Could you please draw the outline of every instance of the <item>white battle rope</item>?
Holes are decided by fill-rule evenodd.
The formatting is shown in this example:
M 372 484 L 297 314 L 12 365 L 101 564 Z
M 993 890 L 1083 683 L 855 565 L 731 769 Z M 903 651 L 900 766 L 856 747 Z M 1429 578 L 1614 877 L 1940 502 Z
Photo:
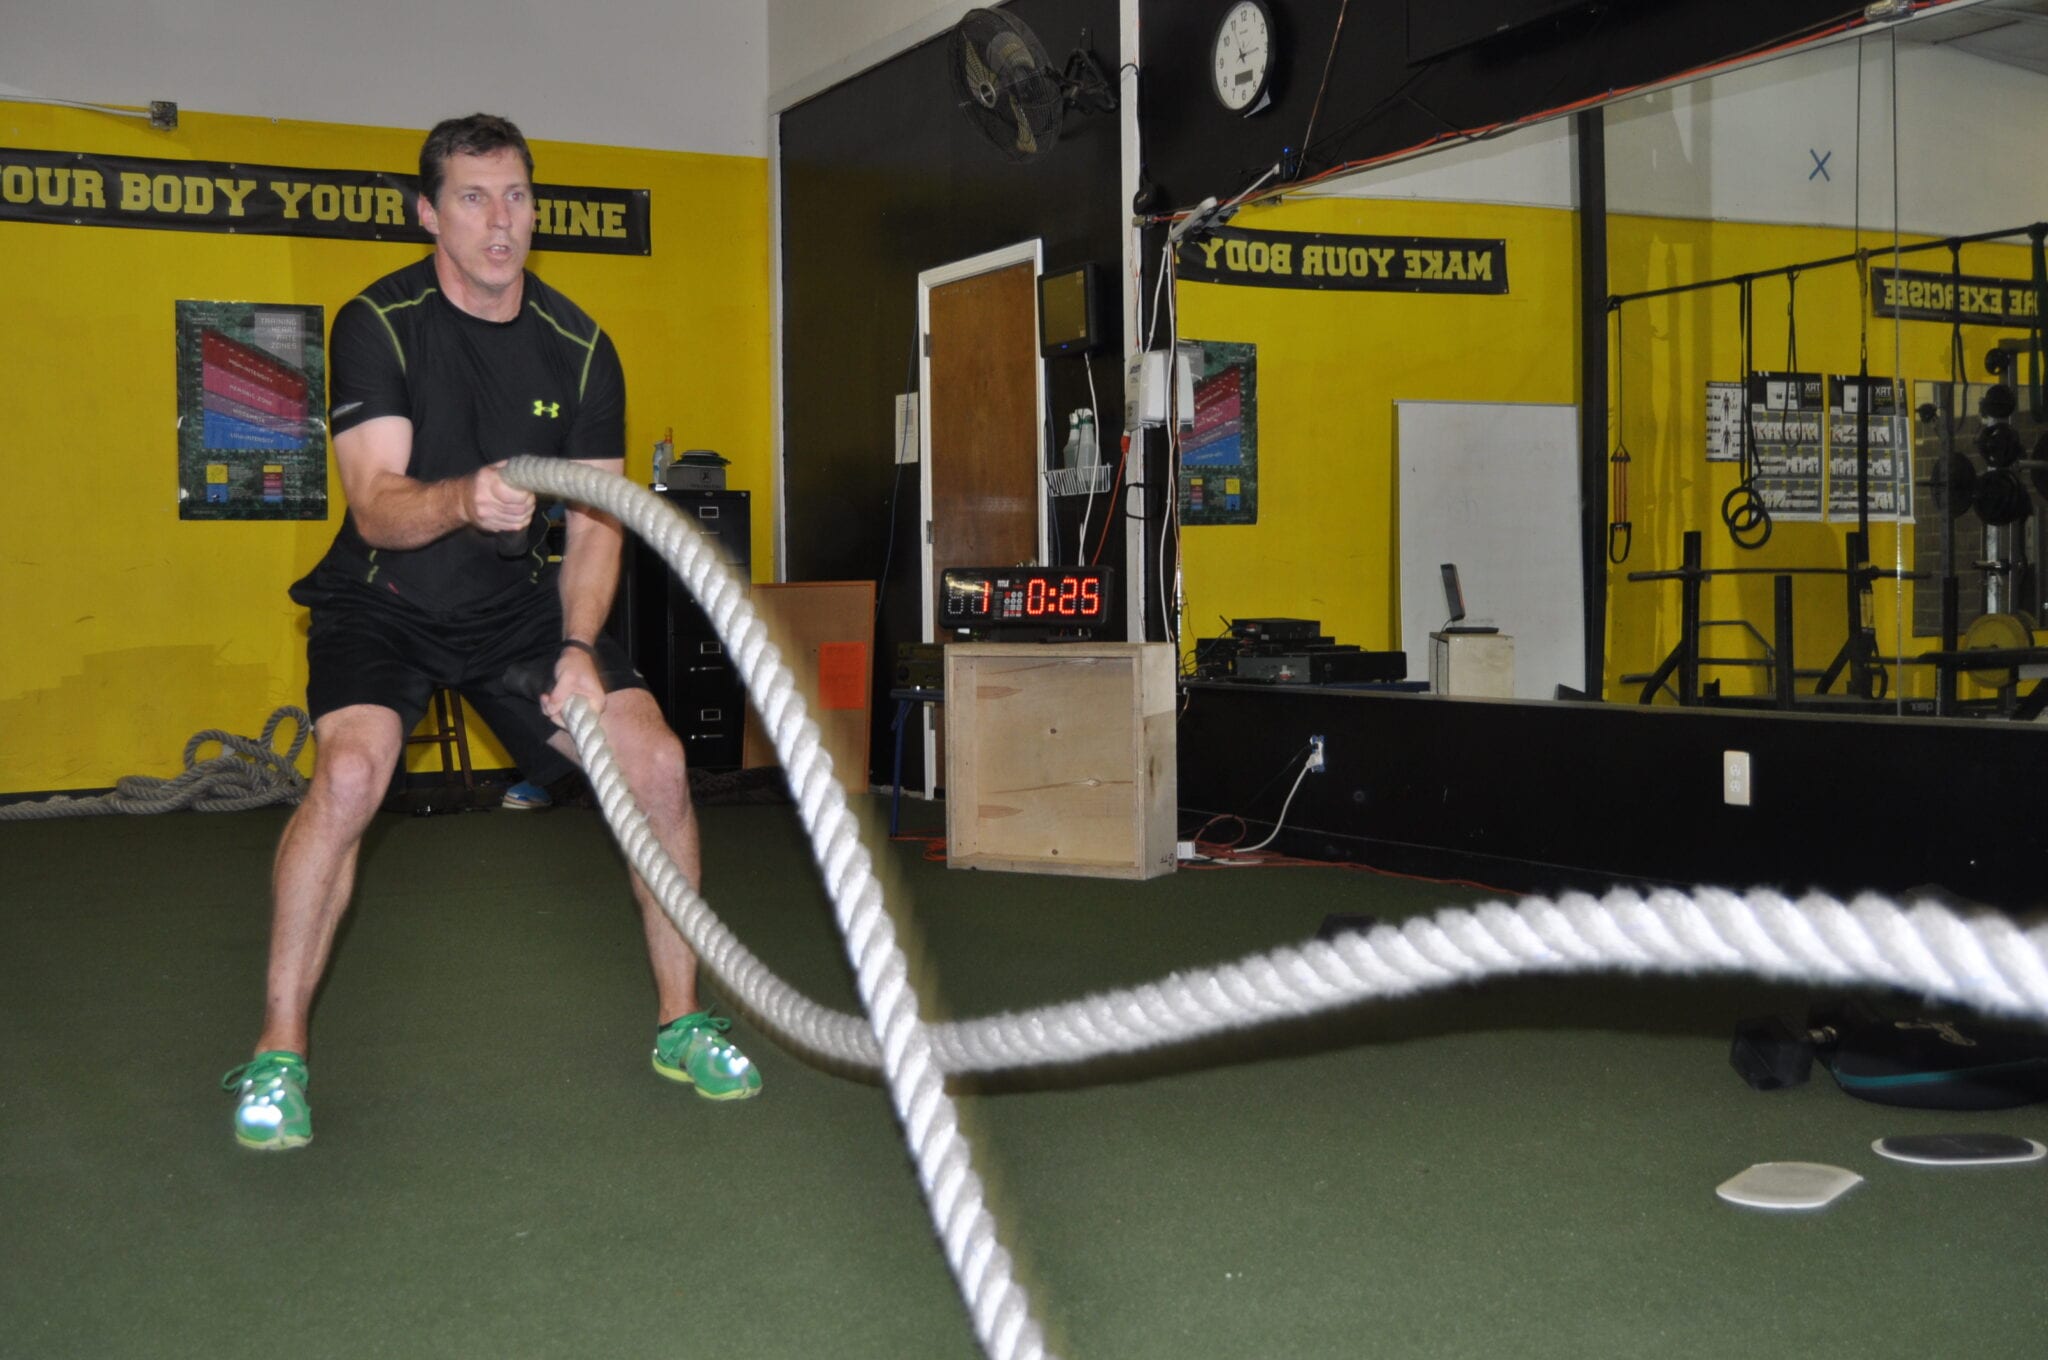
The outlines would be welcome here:
M 605 815 L 633 866 L 733 1002 L 790 1042 L 832 1060 L 882 1069 L 903 1125 L 936 1229 L 985 1354 L 997 1360 L 1045 1356 L 1044 1340 L 1000 1242 L 941 1074 L 1071 1062 L 1502 974 L 1612 970 L 1745 973 L 1782 981 L 1897 987 L 1994 1013 L 2048 1019 L 2048 924 L 2025 930 L 1993 912 L 1964 916 L 1933 903 L 1904 908 L 1871 895 L 1847 904 L 1817 894 L 1795 901 L 1767 891 L 1629 892 L 1493 903 L 1252 956 L 1224 965 L 1031 1011 L 926 1026 L 867 850 L 791 674 L 714 546 L 668 502 L 622 478 L 571 462 L 518 457 L 505 466 L 506 480 L 529 491 L 567 498 L 612 514 L 662 555 L 704 609 L 736 664 L 784 767 L 855 969 L 867 1020 L 817 1005 L 774 975 L 732 935 L 670 861 L 637 808 L 587 703 L 572 699 L 565 716 Z
M 520 456 L 505 467 L 506 480 L 532 491 L 560 496 L 608 511 L 656 549 L 690 589 L 739 667 L 754 707 L 774 743 L 827 885 L 887 1084 L 916 1166 L 928 1209 L 982 1350 L 993 1360 L 1037 1360 L 1048 1355 L 1043 1334 L 1003 1247 L 918 1009 L 918 1001 L 866 848 L 795 684 L 735 580 L 702 534 L 668 503 L 616 476 L 567 462 Z M 755 993 L 736 970 L 743 953 L 655 840 L 612 759 L 587 701 L 575 698 L 564 713 L 588 776 L 623 850 L 698 955 L 751 1010 Z M 785 1004 L 804 999 L 779 982 Z M 760 978 L 773 978 L 747 955 Z

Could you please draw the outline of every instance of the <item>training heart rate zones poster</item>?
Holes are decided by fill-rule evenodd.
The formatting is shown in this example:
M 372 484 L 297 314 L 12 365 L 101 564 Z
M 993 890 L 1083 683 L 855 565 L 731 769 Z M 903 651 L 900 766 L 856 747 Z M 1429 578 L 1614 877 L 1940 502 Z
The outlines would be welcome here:
M 181 520 L 324 520 L 327 516 L 327 442 L 323 310 L 317 306 L 179 300 L 176 305 L 178 396 L 178 492 Z
M 1194 426 L 1183 436 L 1177 478 L 1178 509 L 1183 524 L 1246 525 L 1258 522 L 1258 402 L 1256 345 L 1246 343 L 1195 341 L 1182 344 L 1194 365 Z

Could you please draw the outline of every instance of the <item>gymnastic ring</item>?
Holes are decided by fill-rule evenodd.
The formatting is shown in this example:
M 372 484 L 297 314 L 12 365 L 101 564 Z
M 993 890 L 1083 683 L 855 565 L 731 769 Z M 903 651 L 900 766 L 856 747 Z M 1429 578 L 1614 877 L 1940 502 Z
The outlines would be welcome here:
M 1770 513 L 1750 483 L 1744 482 L 1731 489 L 1722 502 L 1721 516 L 1737 546 L 1747 549 L 1759 549 L 1769 540 L 1773 527 Z

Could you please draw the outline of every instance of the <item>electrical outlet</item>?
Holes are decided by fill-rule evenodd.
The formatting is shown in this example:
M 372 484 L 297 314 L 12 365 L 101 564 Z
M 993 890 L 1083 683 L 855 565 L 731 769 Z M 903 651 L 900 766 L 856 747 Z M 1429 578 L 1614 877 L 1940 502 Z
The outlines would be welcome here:
M 1309 754 L 1306 768 L 1309 772 L 1322 773 L 1326 770 L 1325 757 L 1325 743 L 1323 735 L 1312 735 L 1309 739 Z
M 1733 806 L 1751 806 L 1753 793 L 1752 770 L 1750 753 L 1743 751 L 1725 750 L 1723 754 L 1723 791 L 1724 803 Z

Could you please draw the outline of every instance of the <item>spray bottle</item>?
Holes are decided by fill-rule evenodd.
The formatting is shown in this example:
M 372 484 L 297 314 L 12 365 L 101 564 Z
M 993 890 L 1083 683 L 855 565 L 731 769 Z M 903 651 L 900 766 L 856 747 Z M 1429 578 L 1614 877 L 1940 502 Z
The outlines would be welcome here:
M 674 460 L 673 435 L 672 427 L 665 429 L 663 438 L 655 443 L 653 455 L 652 486 L 658 489 L 665 489 L 667 472 Z

